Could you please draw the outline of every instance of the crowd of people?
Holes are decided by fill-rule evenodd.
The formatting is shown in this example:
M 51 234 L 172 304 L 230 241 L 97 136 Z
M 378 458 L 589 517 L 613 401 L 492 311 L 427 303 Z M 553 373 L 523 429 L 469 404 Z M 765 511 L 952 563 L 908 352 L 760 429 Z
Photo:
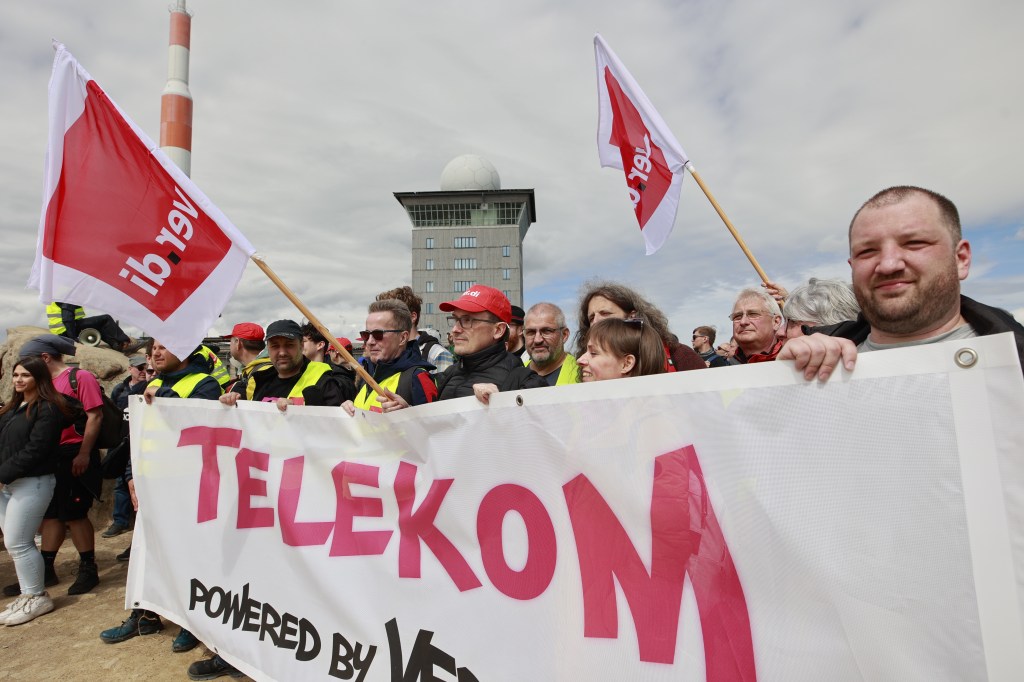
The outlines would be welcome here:
M 232 378 L 213 352 L 202 346 L 180 359 L 156 339 L 149 340 L 145 356 L 132 357 L 128 377 L 114 389 L 112 398 L 123 408 L 131 396 L 217 400 L 229 408 L 244 400 L 274 403 L 282 411 L 296 405 L 338 406 L 350 417 L 364 410 L 387 413 L 437 401 L 472 396 L 486 405 L 494 393 L 772 361 L 790 361 L 805 378 L 826 380 L 840 366 L 852 371 L 858 353 L 1012 331 L 1019 353 L 1024 355 L 1024 329 L 1010 314 L 960 295 L 960 282 L 967 277 L 971 259 L 970 243 L 963 239 L 956 207 L 945 197 L 918 187 L 893 187 L 876 194 L 856 212 L 849 229 L 851 281 L 813 279 L 789 292 L 772 282 L 738 292 L 731 313 L 731 338 L 716 347 L 717 329 L 703 324 L 692 330 L 692 347 L 680 341 L 659 309 L 635 290 L 615 282 L 586 284 L 576 311 L 577 331 L 571 348 L 566 313 L 552 302 L 538 302 L 523 311 L 494 288 L 477 284 L 439 308 L 450 315 L 448 345 L 418 327 L 421 301 L 409 286 L 384 291 L 368 306 L 359 368 L 314 326 L 283 319 L 266 325 L 240 321 L 227 337 L 230 355 L 241 369 Z M 11 627 L 53 610 L 46 588 L 59 582 L 52 565 L 67 528 L 81 557 L 78 575 L 68 594 L 86 593 L 98 583 L 93 544 L 95 532 L 86 515 L 91 504 L 101 392 L 94 376 L 83 370 L 74 375 L 63 359 L 76 353 L 74 344 L 60 332 L 28 341 L 14 369 L 14 395 L 0 411 L 0 526 L 19 581 L 3 591 L 16 598 L 0 613 L 0 623 Z M 127 532 L 138 504 L 129 461 L 116 487 L 113 521 L 105 536 Z M 99 636 L 111 645 L 165 628 L 158 614 L 136 609 L 121 625 L 104 630 Z M 193 680 L 239 673 L 218 656 L 192 663 L 187 672 Z M 172 643 L 175 651 L 189 651 L 200 642 L 184 627 Z M 113 338 L 114 346 L 126 350 L 136 342 Z M 335 341 L 351 353 L 353 343 L 341 337 Z M 380 388 L 374 389 L 360 377 L 364 371 Z M 42 535 L 40 549 L 34 540 L 37 529 Z

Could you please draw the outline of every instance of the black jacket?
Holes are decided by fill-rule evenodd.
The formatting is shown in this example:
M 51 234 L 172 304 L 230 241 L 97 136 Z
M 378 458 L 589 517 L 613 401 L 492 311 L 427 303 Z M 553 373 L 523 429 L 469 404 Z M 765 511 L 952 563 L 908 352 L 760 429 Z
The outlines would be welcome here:
M 32 413 L 29 417 L 25 406 L 8 412 L 0 417 L 0 483 L 7 484 L 21 478 L 46 475 L 56 473 L 58 459 L 57 454 L 62 430 L 69 424 L 55 405 L 47 401 L 39 400 L 31 407 Z
M 961 295 L 960 313 L 980 337 L 1009 331 L 1014 334 L 1015 344 L 1023 368 L 1024 366 L 1024 327 L 1007 311 L 980 303 L 968 297 Z M 857 320 L 842 322 L 834 325 L 805 329 L 805 332 L 818 333 L 849 339 L 858 345 L 868 338 L 870 331 L 870 325 L 861 313 Z
M 544 379 L 524 365 L 522 359 L 508 352 L 502 340 L 495 344 L 476 353 L 461 357 L 438 377 L 439 400 L 470 396 L 474 395 L 472 385 L 479 383 L 492 383 L 497 385 L 500 391 L 509 391 L 547 386 Z

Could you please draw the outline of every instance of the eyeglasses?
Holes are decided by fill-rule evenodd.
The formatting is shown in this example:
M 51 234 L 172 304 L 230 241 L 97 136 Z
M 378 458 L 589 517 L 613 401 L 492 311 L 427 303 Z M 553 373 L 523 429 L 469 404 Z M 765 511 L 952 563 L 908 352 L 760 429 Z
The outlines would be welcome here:
M 764 311 L 753 310 L 755 311 L 742 311 L 736 312 L 730 315 L 729 319 L 734 322 L 741 321 L 745 315 L 750 321 L 755 321 L 767 315 L 768 314 Z
M 699 338 L 707 338 L 707 336 L 705 335 L 699 334 L 695 334 L 692 336 L 692 340 L 695 340 Z
M 496 324 L 499 321 L 495 321 L 465 316 L 461 317 L 455 316 L 448 316 L 447 319 L 448 324 L 452 329 L 457 325 L 466 330 L 470 330 L 478 323 Z
M 146 374 L 156 374 L 156 370 L 153 368 L 147 368 L 144 370 Z
M 376 341 L 381 341 L 386 333 L 400 333 L 407 330 L 387 329 L 375 329 L 373 330 L 364 330 L 359 332 L 359 335 L 362 341 L 366 342 L 371 337 Z
M 539 335 L 545 338 L 553 338 L 565 327 L 559 327 L 555 328 L 527 329 L 524 330 L 524 337 L 527 339 L 532 339 Z

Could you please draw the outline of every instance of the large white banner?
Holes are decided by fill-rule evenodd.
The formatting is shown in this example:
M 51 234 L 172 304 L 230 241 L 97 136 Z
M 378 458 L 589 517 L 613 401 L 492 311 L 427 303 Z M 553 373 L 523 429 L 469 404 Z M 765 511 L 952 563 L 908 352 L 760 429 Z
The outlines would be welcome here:
M 237 409 L 203 401 L 165 400 L 131 406 L 134 469 L 141 506 L 130 565 L 127 604 L 157 611 L 191 631 L 255 679 L 294 680 L 779 680 L 1021 680 L 1024 665 L 1024 379 L 1009 335 L 861 355 L 856 371 L 822 384 L 805 382 L 784 362 L 499 394 L 486 407 L 468 398 L 387 414 L 366 413 L 350 419 L 338 409 L 241 404 Z

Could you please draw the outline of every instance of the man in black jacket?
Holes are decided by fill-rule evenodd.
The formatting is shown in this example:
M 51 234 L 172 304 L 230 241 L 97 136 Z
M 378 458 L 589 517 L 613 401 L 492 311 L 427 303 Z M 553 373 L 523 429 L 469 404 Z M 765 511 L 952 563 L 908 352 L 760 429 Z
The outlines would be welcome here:
M 862 312 L 858 320 L 816 329 L 817 333 L 789 340 L 777 359 L 792 360 L 807 379 L 826 379 L 841 360 L 848 371 L 854 367 L 857 351 L 863 352 L 994 334 L 1009 331 L 1014 334 L 1017 349 L 1024 366 L 1024 329 L 1008 312 L 976 302 L 960 294 L 960 281 L 967 278 L 971 262 L 971 246 L 962 236 L 958 212 L 954 204 L 942 195 L 918 187 L 902 186 L 883 190 L 867 201 L 856 213 L 849 229 L 850 254 L 853 288 Z
M 458 361 L 438 377 L 439 400 L 475 395 L 481 402 L 488 403 L 491 393 L 544 386 L 544 380 L 524 365 L 521 358 L 508 352 L 505 345 L 511 316 L 511 304 L 499 290 L 483 285 L 474 285 L 457 300 L 440 304 L 440 310 L 451 313 L 448 320 Z

